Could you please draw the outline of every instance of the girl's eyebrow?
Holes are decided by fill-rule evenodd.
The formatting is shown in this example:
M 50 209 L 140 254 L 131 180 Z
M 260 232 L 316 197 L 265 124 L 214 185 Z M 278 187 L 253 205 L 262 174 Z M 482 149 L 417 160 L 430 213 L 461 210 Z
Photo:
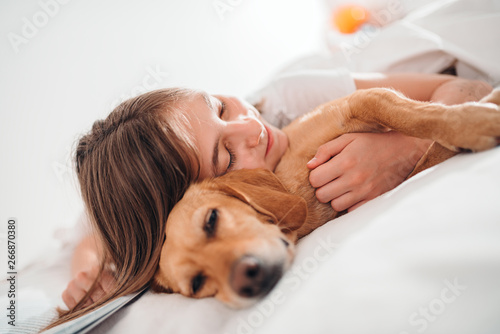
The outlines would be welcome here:
M 213 107 L 210 97 L 206 92 L 202 92 L 202 96 L 206 104 L 209 109 L 213 109 Z

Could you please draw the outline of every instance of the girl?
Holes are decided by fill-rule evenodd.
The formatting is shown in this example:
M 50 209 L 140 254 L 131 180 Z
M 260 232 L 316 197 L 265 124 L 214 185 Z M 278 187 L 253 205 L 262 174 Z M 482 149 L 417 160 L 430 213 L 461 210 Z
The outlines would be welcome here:
M 485 83 L 441 75 L 397 74 L 389 75 L 364 75 L 335 72 L 331 78 L 291 77 L 282 78 L 272 84 L 271 89 L 263 90 L 259 99 L 262 115 L 254 106 L 234 97 L 207 94 L 200 91 L 176 88 L 153 91 L 123 102 L 104 120 L 96 121 L 90 132 L 81 138 L 76 151 L 76 168 L 83 198 L 94 233 L 84 238 L 76 249 L 72 265 L 73 279 L 63 294 L 63 299 L 70 310 L 61 313 L 61 317 L 50 327 L 80 316 L 100 306 L 111 299 L 137 291 L 148 285 L 156 270 L 164 236 L 165 222 L 169 213 L 191 182 L 220 175 L 234 169 L 263 167 L 273 171 L 287 147 L 288 138 L 278 127 L 267 122 L 262 116 L 281 108 L 292 110 L 305 99 L 317 105 L 349 93 L 353 90 L 375 87 L 393 87 L 413 99 L 453 104 L 480 99 L 491 91 L 491 87 Z M 431 142 L 390 132 L 386 134 L 346 134 L 322 146 L 314 159 L 309 162 L 311 185 L 317 188 L 317 198 L 323 202 L 330 202 L 336 211 L 352 210 L 367 201 L 393 188 L 403 181 L 429 146 Z M 307 112 L 311 107 L 306 106 L 300 112 Z M 286 101 L 278 107 L 276 100 Z

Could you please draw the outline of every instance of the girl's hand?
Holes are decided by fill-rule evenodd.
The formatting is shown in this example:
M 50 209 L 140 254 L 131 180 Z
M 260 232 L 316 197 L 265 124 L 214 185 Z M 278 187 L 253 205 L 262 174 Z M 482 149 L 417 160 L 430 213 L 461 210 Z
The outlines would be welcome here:
M 87 271 L 82 271 L 77 274 L 74 279 L 70 281 L 66 289 L 62 294 L 62 298 L 67 307 L 71 309 L 81 300 L 97 278 L 99 267 L 96 266 Z M 83 306 L 88 306 L 97 301 L 106 294 L 105 293 L 110 291 L 113 285 L 114 281 L 112 274 L 108 271 L 104 271 L 100 278 L 94 291 L 90 296 L 90 299 Z
M 394 188 L 405 180 L 433 141 L 409 137 L 393 131 L 386 133 L 355 133 L 345 134 L 321 146 L 318 150 L 316 155 L 306 166 L 312 170 L 309 179 L 312 186 L 316 188 L 316 198 L 323 203 L 330 202 L 334 210 L 339 211 L 347 210 L 351 211 L 370 200 Z

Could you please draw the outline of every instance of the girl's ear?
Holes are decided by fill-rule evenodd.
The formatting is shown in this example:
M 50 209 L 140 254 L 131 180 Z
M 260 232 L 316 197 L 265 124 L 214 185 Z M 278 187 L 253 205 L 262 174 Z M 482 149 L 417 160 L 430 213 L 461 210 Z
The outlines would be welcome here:
M 257 212 L 274 218 L 275 223 L 286 233 L 290 233 L 300 228 L 305 221 L 307 216 L 307 203 L 302 197 L 291 194 L 287 190 L 273 173 L 264 169 L 257 169 L 247 170 L 244 169 L 231 172 L 213 180 L 217 190 L 222 191 L 241 200 L 254 208 Z

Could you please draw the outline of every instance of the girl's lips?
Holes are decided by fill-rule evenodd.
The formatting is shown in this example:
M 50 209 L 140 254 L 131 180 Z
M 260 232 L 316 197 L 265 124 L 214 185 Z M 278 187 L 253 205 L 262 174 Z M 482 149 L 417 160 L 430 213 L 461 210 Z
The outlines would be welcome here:
M 267 156 L 274 142 L 274 139 L 272 131 L 265 125 L 264 126 L 266 130 L 268 135 L 268 139 L 266 151 L 265 156 Z

